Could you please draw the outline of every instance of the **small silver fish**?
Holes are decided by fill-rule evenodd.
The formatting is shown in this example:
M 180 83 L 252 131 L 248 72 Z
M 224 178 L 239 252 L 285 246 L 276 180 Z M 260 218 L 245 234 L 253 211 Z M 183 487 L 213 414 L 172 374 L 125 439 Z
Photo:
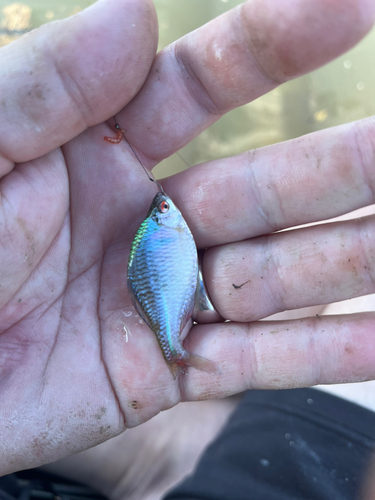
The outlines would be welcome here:
M 181 213 L 170 198 L 163 192 L 159 192 L 154 198 L 148 213 L 133 241 L 129 258 L 127 283 L 130 296 L 138 313 L 156 336 L 166 362 L 175 379 L 188 365 L 210 373 L 215 373 L 219 371 L 215 363 L 185 350 L 181 342 L 180 335 L 192 314 L 194 307 L 198 276 L 198 261 L 196 245 L 190 230 Z

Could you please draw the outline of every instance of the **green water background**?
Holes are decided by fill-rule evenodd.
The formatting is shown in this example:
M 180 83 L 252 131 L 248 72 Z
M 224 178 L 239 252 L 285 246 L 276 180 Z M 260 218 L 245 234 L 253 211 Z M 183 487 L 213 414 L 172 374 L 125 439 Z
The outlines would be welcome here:
M 253 102 L 227 114 L 180 151 L 181 155 L 190 166 L 205 161 L 228 156 L 247 150 L 294 138 L 307 133 L 345 123 L 375 114 L 375 65 L 374 61 L 375 29 L 362 42 L 349 52 L 322 68 L 307 75 L 285 84 Z M 32 0 L 24 2 L 14 2 L 0 0 L 0 46 L 8 43 L 22 34 L 47 22 L 69 16 L 92 4 L 92 0 L 73 1 L 69 0 Z M 180 37 L 204 24 L 215 17 L 240 4 L 243 0 L 154 0 L 158 15 L 160 29 L 159 50 Z M 153 171 L 159 179 L 188 167 L 176 154 L 159 164 Z

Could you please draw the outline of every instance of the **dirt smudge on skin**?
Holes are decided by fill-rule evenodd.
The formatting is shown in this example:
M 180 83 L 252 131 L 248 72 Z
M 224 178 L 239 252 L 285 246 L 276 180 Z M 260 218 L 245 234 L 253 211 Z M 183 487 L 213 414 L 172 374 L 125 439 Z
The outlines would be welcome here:
M 102 406 L 97 414 L 95 414 L 95 418 L 98 420 L 99 420 L 106 414 L 107 410 L 107 408 L 103 406 Z
M 102 426 L 99 428 L 99 432 L 100 434 L 107 433 L 109 430 L 110 432 L 111 426 L 109 425 L 107 426 Z
M 127 405 L 131 408 L 137 410 L 139 410 L 143 408 L 143 406 L 140 402 L 136 400 L 133 400 Z
M 26 221 L 21 217 L 16 217 L 15 220 L 18 224 L 20 228 L 26 239 L 26 240 L 30 241 L 32 239 L 33 235 L 33 234 L 29 229 L 29 227 Z
M 41 85 L 40 83 L 35 83 L 37 84 L 33 84 L 27 92 L 27 95 L 29 98 L 41 101 L 46 101 L 46 94 L 50 92 L 52 90 L 46 86 Z
M 234 285 L 236 284 L 232 283 L 233 288 L 236 289 L 241 289 L 245 284 L 246 286 L 246 284 L 251 282 L 250 278 L 249 280 L 248 280 L 240 285 Z

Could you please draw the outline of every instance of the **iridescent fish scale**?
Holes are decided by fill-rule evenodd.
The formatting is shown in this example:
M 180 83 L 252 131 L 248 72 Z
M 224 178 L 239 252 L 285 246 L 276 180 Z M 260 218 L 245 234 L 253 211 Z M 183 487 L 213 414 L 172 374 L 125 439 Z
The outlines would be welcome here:
M 136 301 L 141 305 L 143 318 L 153 331 L 157 337 L 165 359 L 170 363 L 176 361 L 184 352 L 179 337 L 181 332 L 192 312 L 198 272 L 197 255 L 195 243 L 190 231 L 179 211 L 179 217 L 175 217 L 176 226 L 164 225 L 162 217 L 159 222 L 150 216 L 141 224 L 133 243 L 129 260 L 129 268 L 128 275 Z
M 156 336 L 165 359 L 175 379 L 185 366 L 193 366 L 198 369 L 211 373 L 219 373 L 217 366 L 208 360 L 185 350 L 182 345 L 180 335 L 193 311 L 198 277 L 198 262 L 196 246 L 190 230 L 180 212 L 169 197 L 160 191 L 155 197 L 151 205 L 148 215 L 141 225 L 134 239 L 129 257 L 128 272 L 128 289 L 135 307 L 140 315 Z

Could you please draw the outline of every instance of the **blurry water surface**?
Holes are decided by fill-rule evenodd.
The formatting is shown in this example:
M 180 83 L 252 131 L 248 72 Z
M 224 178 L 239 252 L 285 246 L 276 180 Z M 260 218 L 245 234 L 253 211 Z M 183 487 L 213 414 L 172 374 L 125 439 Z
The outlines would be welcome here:
M 372 59 L 375 43 L 374 29 L 361 43 L 352 50 L 321 69 L 286 84 L 251 103 L 229 113 L 205 131 L 180 152 L 186 162 L 190 165 L 293 138 L 317 130 L 341 124 L 375 114 L 375 64 Z M 0 0 L 0 46 L 9 43 L 26 32 L 50 21 L 73 15 L 91 4 L 93 0 L 31 0 L 23 2 L 12 2 L 5 0 Z M 180 37 L 226 11 L 240 4 L 242 0 L 154 0 L 159 17 L 160 33 L 159 50 Z M 163 177 L 187 168 L 183 161 L 174 154 L 155 168 L 154 172 L 157 177 Z

